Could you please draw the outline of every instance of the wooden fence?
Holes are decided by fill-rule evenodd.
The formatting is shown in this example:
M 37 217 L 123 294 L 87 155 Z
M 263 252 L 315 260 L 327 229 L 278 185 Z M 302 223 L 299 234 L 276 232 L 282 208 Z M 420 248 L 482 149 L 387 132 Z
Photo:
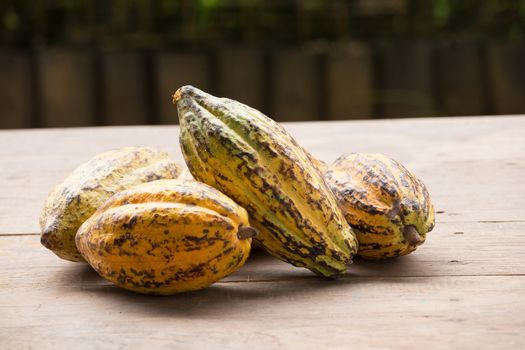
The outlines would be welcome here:
M 70 48 L 56 48 L 33 52 L 0 51 L 0 128 L 55 127 L 101 125 L 160 124 L 177 124 L 176 110 L 171 103 L 171 95 L 180 85 L 191 84 L 212 93 L 237 99 L 263 111 L 279 121 L 353 119 L 368 118 L 525 113 L 525 44 L 489 42 L 482 45 L 471 42 L 443 43 L 432 41 L 398 42 L 372 44 L 353 42 L 327 45 L 315 44 L 302 47 L 265 49 L 245 47 L 220 47 L 203 51 L 88 51 Z

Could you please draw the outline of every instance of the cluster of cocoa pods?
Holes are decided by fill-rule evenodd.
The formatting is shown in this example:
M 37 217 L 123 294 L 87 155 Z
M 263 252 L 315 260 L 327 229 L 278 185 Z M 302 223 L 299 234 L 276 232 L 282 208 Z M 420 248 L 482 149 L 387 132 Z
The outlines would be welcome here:
M 397 161 L 380 154 L 347 153 L 328 166 L 298 144 L 285 128 L 255 109 L 231 99 L 215 97 L 191 86 L 183 86 L 173 95 L 180 121 L 180 145 L 187 167 L 185 171 L 165 153 L 146 147 L 129 147 L 100 154 L 76 169 L 49 194 L 40 218 L 42 244 L 63 259 L 87 262 L 104 278 L 123 288 L 141 293 L 166 295 L 205 288 L 241 267 L 249 256 L 253 240 L 260 247 L 279 259 L 326 277 L 336 277 L 345 273 L 355 254 L 366 259 L 384 259 L 406 255 L 423 243 L 434 225 L 434 209 L 425 185 Z

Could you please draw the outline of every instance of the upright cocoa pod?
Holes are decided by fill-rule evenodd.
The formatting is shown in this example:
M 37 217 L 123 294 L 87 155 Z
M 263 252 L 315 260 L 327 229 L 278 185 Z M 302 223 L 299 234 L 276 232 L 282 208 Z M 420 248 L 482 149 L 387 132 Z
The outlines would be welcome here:
M 369 259 L 381 259 L 405 255 L 415 250 L 417 246 L 423 244 L 426 238 L 426 234 L 434 228 L 434 209 L 426 187 L 418 178 L 398 162 L 381 154 L 350 153 L 341 156 L 328 168 L 325 174 L 325 178 L 338 200 L 347 220 L 356 232 L 359 243 L 358 256 Z
M 41 243 L 62 259 L 73 261 L 84 261 L 75 245 L 75 235 L 81 224 L 91 216 L 102 203 L 115 193 L 141 183 L 167 178 L 176 178 L 180 172 L 180 167 L 165 153 L 151 148 L 141 147 L 127 147 L 100 154 L 75 169 L 64 181 L 57 185 L 49 195 L 46 201 L 40 217 L 41 235 Z
M 357 240 L 338 206 L 336 199 L 326 184 L 319 169 L 323 165 L 318 162 L 293 139 L 284 128 L 258 111 L 236 101 L 212 96 L 191 86 L 184 86 L 175 92 L 174 101 L 177 105 L 181 128 L 180 143 L 185 160 L 193 176 L 197 179 L 218 189 L 233 199 L 248 211 L 252 224 L 261 232 L 257 239 L 259 245 L 273 255 L 296 266 L 305 267 L 322 276 L 334 276 L 344 273 L 357 249 Z
M 205 184 L 195 181 L 167 180 L 159 180 L 139 185 L 118 193 L 106 201 L 79 229 L 75 239 L 78 249 L 89 263 L 101 276 L 125 289 L 141 293 L 166 295 L 201 289 L 206 287 L 231 273 L 243 265 L 249 255 L 251 238 L 256 234 L 256 230 L 250 227 L 246 211 L 225 195 Z

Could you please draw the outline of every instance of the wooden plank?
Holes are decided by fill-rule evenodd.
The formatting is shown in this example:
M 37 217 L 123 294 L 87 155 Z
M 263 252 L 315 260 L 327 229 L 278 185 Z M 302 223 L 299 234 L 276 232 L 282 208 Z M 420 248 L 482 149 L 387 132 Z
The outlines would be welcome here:
M 88 265 L 62 261 L 41 246 L 37 235 L 5 235 L 18 232 L 34 233 L 39 209 L 47 190 L 80 162 L 103 150 L 132 144 L 157 146 L 181 160 L 177 142 L 178 127 L 125 127 L 0 131 L 0 219 L 0 349 L 34 348 L 43 349 L 148 347 L 222 349 L 266 348 L 345 349 L 349 347 L 378 349 L 447 348 L 478 349 L 495 343 L 499 349 L 523 349 L 525 342 L 521 329 L 525 328 L 525 250 L 525 214 L 522 206 L 525 184 L 521 180 L 525 165 L 525 116 L 496 118 L 428 119 L 372 122 L 292 123 L 286 125 L 302 144 L 323 160 L 331 161 L 345 149 L 370 152 L 387 152 L 417 172 L 429 186 L 439 211 L 436 229 L 430 233 L 427 243 L 409 256 L 384 262 L 373 262 L 356 259 L 347 276 L 336 280 L 321 279 L 304 269 L 295 268 L 259 251 L 254 252 L 247 265 L 231 276 L 202 291 L 169 297 L 150 297 L 123 291 L 103 280 Z
M 489 275 L 525 275 L 525 253 L 522 248 L 525 244 L 525 222 L 488 223 L 442 222 L 438 220 L 435 230 L 429 233 L 427 242 L 410 255 L 398 259 L 386 261 L 368 261 L 356 258 L 348 271 L 350 275 L 344 278 L 364 277 L 419 277 Z M 0 250 L 4 261 L 0 271 L 4 269 L 6 273 L 23 269 L 37 270 L 42 273 L 67 269 L 75 269 L 74 264 L 62 260 L 40 245 L 38 235 L 15 236 L 0 236 Z M 297 268 L 273 258 L 260 250 L 256 250 L 246 266 L 225 280 L 233 282 L 265 281 L 316 278 L 311 272 L 305 269 Z
M 525 191 L 525 182 L 520 180 L 525 168 L 525 117 L 500 117 L 494 118 L 465 118 L 429 120 L 363 121 L 320 123 L 291 123 L 285 125 L 300 143 L 321 159 L 330 162 L 343 152 L 383 152 L 399 160 L 421 177 L 428 186 L 434 200 L 441 221 L 494 221 L 523 220 L 525 211 L 522 204 L 522 195 Z M 94 155 L 110 149 L 132 145 L 152 146 L 168 152 L 178 161 L 183 162 L 178 143 L 178 127 L 157 126 L 159 127 L 91 128 L 63 130 L 57 129 L 0 132 L 0 226 L 0 233 L 38 233 L 37 219 L 45 198 L 54 185 L 60 181 L 74 168 Z
M 40 53 L 40 77 L 44 126 L 51 127 L 87 126 L 92 124 L 94 118 L 93 57 L 90 53 L 63 49 L 51 49 Z
M 525 184 L 519 181 L 525 169 L 525 158 L 503 162 L 492 161 L 478 162 L 454 162 L 418 163 L 414 160 L 405 163 L 411 168 L 426 182 L 431 194 L 440 220 L 446 222 L 471 221 L 496 221 L 525 220 L 525 210 L 522 205 Z M 2 232 L 12 234 L 38 233 L 38 216 L 45 199 L 50 190 L 79 164 L 90 157 L 81 158 L 73 157 L 64 161 L 58 156 L 45 158 L 50 163 L 36 163 L 33 171 L 24 170 L 24 166 L 35 159 L 33 158 L 21 164 L 17 158 L 4 159 L 5 170 L 1 177 L 7 181 L 0 193 L 0 227 Z M 180 154 L 172 152 L 177 160 L 183 163 Z M 52 168 L 61 162 L 65 164 L 60 169 Z M 473 182 L 471 174 L 477 174 L 477 182 Z
M 32 100 L 31 91 L 30 60 L 28 54 L 19 52 L 8 52 L 2 51 L 0 54 L 0 81 L 2 85 L 2 89 L 0 89 L 0 129 L 5 128 L 26 128 L 31 127 Z
M 509 114 L 524 113 L 525 109 L 525 67 L 523 63 L 525 60 L 525 45 L 522 43 L 517 44 L 505 43 L 500 44 L 494 44 L 489 47 L 488 51 L 490 80 L 493 93 L 495 112 L 499 114 Z
M 273 90 L 273 114 L 272 118 L 279 121 L 294 121 L 317 120 L 322 118 L 318 112 L 320 110 L 318 96 L 317 65 L 316 54 L 305 49 L 282 50 L 275 54 L 274 61 L 274 77 L 275 87 Z
M 379 109 L 384 117 L 414 117 L 431 116 L 436 114 L 436 105 L 434 99 L 432 73 L 431 46 L 426 41 L 406 42 L 400 41 L 384 44 L 381 48 L 381 68 L 379 72 Z
M 241 349 L 294 348 L 317 349 L 322 348 L 347 349 L 349 344 L 357 348 L 429 348 L 436 349 L 447 348 L 478 349 L 490 344 L 498 344 L 498 349 L 522 349 L 525 345 L 521 331 L 525 326 L 525 276 L 494 276 L 364 278 L 360 277 L 330 281 L 317 278 L 303 280 L 239 283 L 219 283 L 203 291 L 170 297 L 151 297 L 133 294 L 103 283 L 95 283 L 101 279 L 89 269 L 74 265 L 69 269 L 47 273 L 36 273 L 29 276 L 11 273 L 7 280 L 3 277 L 0 292 L 0 307 L 3 316 L 0 320 L 0 344 L 7 349 L 23 348 L 54 349 L 77 347 L 89 349 L 138 347 L 199 348 L 209 349 L 224 348 Z
M 192 85 L 206 91 L 210 90 L 210 71 L 208 59 L 204 54 L 192 53 L 162 52 L 158 54 L 156 60 L 157 80 L 159 85 L 158 90 L 162 94 L 159 94 L 158 101 L 161 123 L 166 124 L 173 124 L 178 123 L 178 119 L 176 109 L 172 103 L 172 96 L 176 89 L 184 85 Z
M 373 115 L 373 78 L 372 55 L 369 49 L 365 46 L 358 43 L 353 43 L 343 46 L 339 46 L 330 52 L 328 59 L 329 109 L 330 113 L 329 118 L 333 120 L 356 119 L 364 119 Z
M 483 74 L 487 74 L 481 58 L 481 54 L 478 46 L 473 43 L 458 42 L 460 43 L 444 44 L 439 47 L 436 54 L 437 58 L 438 73 L 436 77 L 437 81 L 438 94 L 440 98 L 440 113 L 447 115 L 476 115 L 488 113 L 487 107 L 486 94 Z
M 104 54 L 103 59 L 104 78 L 105 88 L 106 125 L 127 125 L 146 124 L 148 120 L 147 115 L 147 110 L 145 102 L 146 87 L 146 81 L 144 67 L 144 59 L 139 53 L 125 52 L 109 52 Z
M 263 79 L 262 55 L 259 50 L 247 48 L 229 48 L 218 51 L 218 72 L 219 76 L 218 83 L 218 95 L 225 96 L 239 101 L 257 109 L 263 110 L 263 91 L 262 93 Z

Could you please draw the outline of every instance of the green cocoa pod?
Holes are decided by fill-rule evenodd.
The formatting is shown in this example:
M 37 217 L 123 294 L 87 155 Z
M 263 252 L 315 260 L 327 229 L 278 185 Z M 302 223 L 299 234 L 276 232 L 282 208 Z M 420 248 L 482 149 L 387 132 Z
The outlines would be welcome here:
M 180 143 L 185 160 L 194 178 L 220 190 L 234 200 L 248 211 L 252 225 L 260 231 L 257 241 L 258 245 L 273 255 L 296 266 L 305 267 L 320 275 L 331 277 L 344 273 L 357 249 L 357 240 L 338 206 L 336 199 L 324 181 L 320 170 L 323 166 L 296 142 L 284 128 L 258 111 L 234 100 L 215 97 L 193 87 L 185 85 L 176 92 L 173 100 L 177 105 L 181 128 Z

